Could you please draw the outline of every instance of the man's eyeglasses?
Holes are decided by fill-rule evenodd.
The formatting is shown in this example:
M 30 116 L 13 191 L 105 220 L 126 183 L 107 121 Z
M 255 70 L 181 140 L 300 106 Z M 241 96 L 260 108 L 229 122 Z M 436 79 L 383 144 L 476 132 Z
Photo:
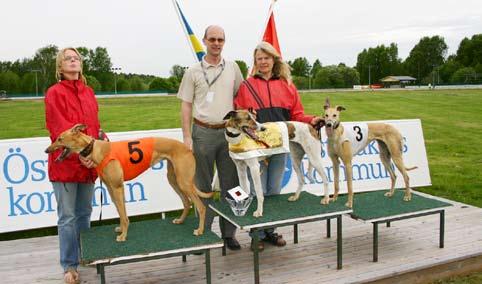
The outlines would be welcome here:
M 64 59 L 64 61 L 69 61 L 74 60 L 79 61 L 82 59 L 78 56 L 65 56 Z
M 223 38 L 208 38 L 207 41 L 211 43 L 215 43 L 216 41 L 220 43 L 224 43 L 225 41 L 225 39 Z

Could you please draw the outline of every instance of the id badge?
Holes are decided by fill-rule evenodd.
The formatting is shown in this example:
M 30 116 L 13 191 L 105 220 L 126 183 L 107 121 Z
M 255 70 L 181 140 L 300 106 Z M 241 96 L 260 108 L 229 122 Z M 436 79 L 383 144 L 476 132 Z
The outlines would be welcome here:
M 214 97 L 214 92 L 210 91 L 209 90 L 206 96 L 206 101 L 210 103 L 213 101 Z

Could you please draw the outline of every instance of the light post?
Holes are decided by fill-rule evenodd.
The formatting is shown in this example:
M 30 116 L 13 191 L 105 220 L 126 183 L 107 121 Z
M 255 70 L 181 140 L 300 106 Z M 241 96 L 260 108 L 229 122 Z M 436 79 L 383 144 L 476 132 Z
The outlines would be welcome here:
M 418 76 L 417 81 L 418 79 L 418 85 L 420 89 L 420 80 L 421 82 L 420 75 L 420 62 L 418 62 Z
M 371 89 L 371 65 L 368 65 L 368 72 L 369 70 L 368 74 L 369 84 L 369 89 Z
M 38 78 L 37 73 L 42 71 L 38 69 L 32 69 L 34 70 L 30 70 L 30 71 L 35 73 L 35 78 L 36 92 L 36 96 L 38 96 Z
M 110 69 L 113 71 L 114 71 L 114 80 L 115 94 L 117 94 L 117 87 L 116 76 L 117 72 L 115 71 L 119 71 L 122 69 L 119 67 L 114 67 Z

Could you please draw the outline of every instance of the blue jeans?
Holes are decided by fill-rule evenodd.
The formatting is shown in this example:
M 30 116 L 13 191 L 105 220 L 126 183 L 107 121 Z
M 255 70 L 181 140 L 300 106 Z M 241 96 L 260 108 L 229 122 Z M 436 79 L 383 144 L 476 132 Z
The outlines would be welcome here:
M 268 165 L 266 165 L 265 161 L 260 161 L 260 168 L 261 176 L 260 176 L 262 188 L 264 196 L 276 195 L 280 194 L 282 188 L 282 183 L 288 157 L 288 153 L 279 154 L 273 155 L 267 159 Z M 274 233 L 275 228 L 272 228 L 259 231 L 259 238 L 263 239 L 267 236 L 265 235 Z M 250 171 L 248 171 L 248 176 L 250 183 L 250 190 L 252 195 L 256 195 L 254 188 L 254 184 L 250 175 Z M 251 232 L 249 236 L 252 236 Z
M 92 211 L 92 203 L 94 192 L 94 184 L 88 183 L 72 183 L 52 182 L 57 203 L 58 225 L 58 229 L 60 252 L 60 263 L 65 272 L 69 268 L 75 268 L 79 265 L 80 253 L 80 231 L 90 228 L 90 219 Z

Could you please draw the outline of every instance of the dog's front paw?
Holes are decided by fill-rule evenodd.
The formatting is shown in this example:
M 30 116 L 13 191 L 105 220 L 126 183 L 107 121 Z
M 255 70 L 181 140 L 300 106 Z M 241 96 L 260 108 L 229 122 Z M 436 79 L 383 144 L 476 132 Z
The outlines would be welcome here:
M 321 201 L 320 203 L 323 205 L 328 205 L 330 201 L 330 198 L 328 197 L 324 197 Z
M 120 226 L 116 226 L 118 227 L 115 227 L 115 232 L 118 233 L 122 233 L 121 227 Z
M 183 222 L 183 220 L 181 219 L 174 219 L 172 222 L 175 224 L 182 224 Z
M 345 205 L 346 207 L 351 208 L 353 207 L 353 202 L 349 202 L 351 201 L 345 203 Z
M 288 198 L 288 202 L 289 201 L 293 202 L 291 201 L 297 201 L 299 198 L 299 194 L 294 194 Z
M 405 195 L 403 199 L 405 201 L 410 201 L 411 199 L 411 195 Z
M 387 197 L 392 197 L 394 194 L 395 193 L 388 191 L 390 192 L 387 192 L 383 195 Z
M 257 210 L 253 213 L 253 217 L 257 218 L 262 217 L 263 212 L 261 210 Z
M 126 240 L 126 236 L 120 235 L 118 237 L 117 235 L 116 241 L 119 242 L 125 242 Z
M 198 236 L 199 236 L 203 234 L 203 231 L 199 229 L 195 229 L 193 232 L 193 235 Z

